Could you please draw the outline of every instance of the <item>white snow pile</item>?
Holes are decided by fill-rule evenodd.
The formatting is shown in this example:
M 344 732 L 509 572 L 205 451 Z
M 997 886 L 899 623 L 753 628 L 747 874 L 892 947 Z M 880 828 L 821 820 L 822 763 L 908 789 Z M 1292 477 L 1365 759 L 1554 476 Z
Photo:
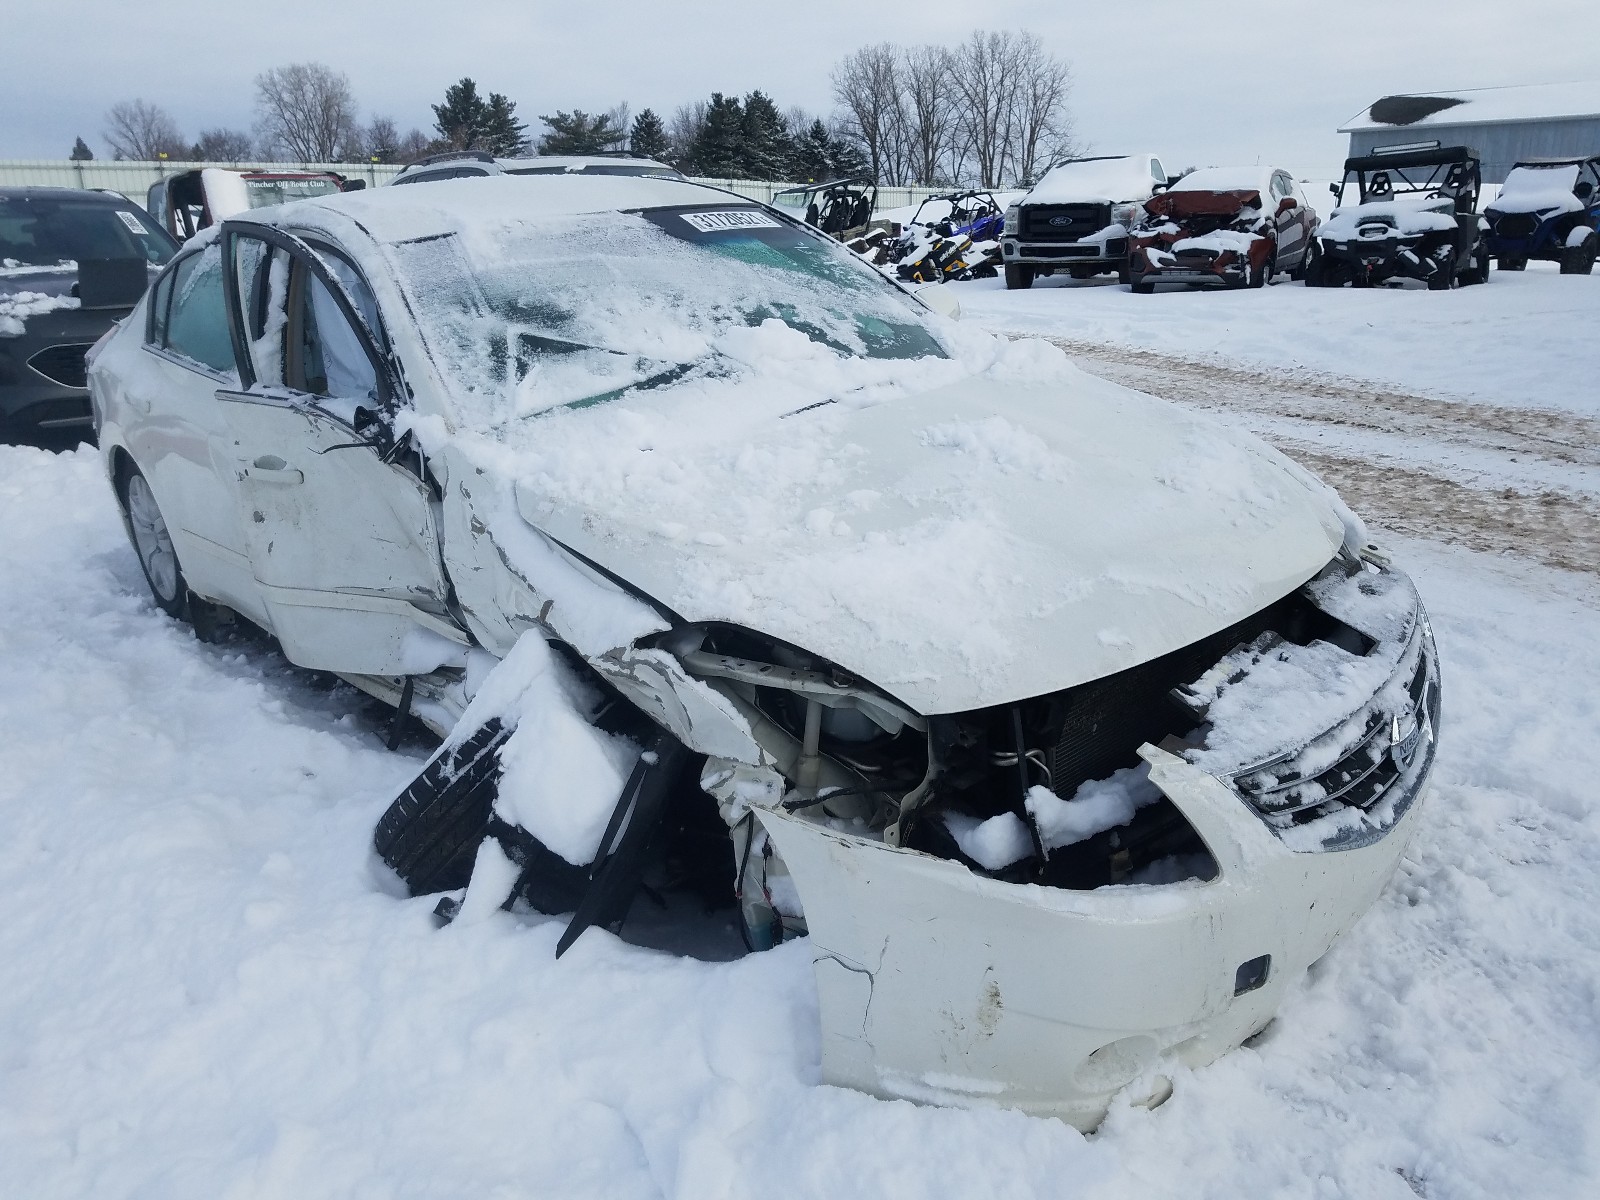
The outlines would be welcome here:
M 559 659 L 536 631 L 522 635 L 505 658 L 487 674 L 444 749 L 449 750 L 494 717 L 512 731 L 500 751 L 502 774 L 495 804 L 497 812 L 509 823 L 520 826 L 573 865 L 586 866 L 596 859 L 606 826 L 640 751 L 631 740 L 599 731 L 587 719 L 598 709 L 600 699 Z
M 1155 182 L 1150 172 L 1148 154 L 1124 157 L 1063 163 L 1051 169 L 1025 197 L 1026 203 L 1114 203 L 1143 200 L 1151 196 Z
M 0 337 L 21 337 L 25 332 L 27 318 L 58 310 L 79 308 L 81 302 L 75 297 L 28 291 L 21 291 L 13 293 L 0 294 Z
M 1229 252 L 1244 256 L 1249 254 L 1251 246 L 1261 238 L 1258 234 L 1234 230 L 1222 229 L 1207 234 L 1176 240 L 1171 247 L 1171 252 L 1176 255 L 1189 251 L 1210 251 L 1220 254 Z
M 1457 229 L 1453 201 L 1447 198 L 1413 195 L 1333 210 L 1318 231 L 1318 237 L 1334 239 L 1353 239 L 1358 237 L 1363 226 L 1385 225 L 1402 237 Z
M 1120 769 L 1105 779 L 1088 781 L 1080 786 L 1069 799 L 1063 800 L 1048 788 L 1036 785 L 1028 790 L 1025 804 L 1038 830 L 1041 843 L 1046 851 L 1069 846 L 1132 821 L 1138 809 L 1160 800 L 1160 792 L 1150 780 L 1148 763 L 1135 767 Z
M 1034 854 L 1034 846 L 1027 826 L 1017 814 L 1008 811 L 985 819 L 954 811 L 946 811 L 939 816 L 956 842 L 961 852 L 987 870 L 995 872 Z
M 1582 211 L 1584 206 L 1573 193 L 1579 169 L 1575 163 L 1539 167 L 1523 166 L 1514 168 L 1508 175 L 1491 207 L 1497 212 L 1540 214 Z

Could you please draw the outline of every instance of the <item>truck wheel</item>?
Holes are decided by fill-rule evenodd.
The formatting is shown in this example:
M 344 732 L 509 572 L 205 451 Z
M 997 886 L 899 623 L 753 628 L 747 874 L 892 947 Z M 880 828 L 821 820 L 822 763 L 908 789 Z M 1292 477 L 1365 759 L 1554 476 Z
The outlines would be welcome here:
M 1035 277 L 1034 270 L 1031 266 L 1023 264 L 1008 264 L 1004 266 L 1005 285 L 1007 290 L 1025 290 L 1031 287 Z
M 1310 253 L 1302 275 L 1306 287 L 1341 287 L 1346 281 L 1338 270 L 1336 264 L 1330 264 L 1319 249 Z
M 1503 255 L 1498 257 L 1495 264 L 1497 269 L 1501 271 L 1508 271 L 1519 272 L 1525 269 L 1527 262 L 1525 258 Z
M 1600 243 L 1600 237 L 1591 231 L 1580 245 L 1563 248 L 1560 264 L 1560 273 L 1568 275 L 1590 275 L 1594 267 Z

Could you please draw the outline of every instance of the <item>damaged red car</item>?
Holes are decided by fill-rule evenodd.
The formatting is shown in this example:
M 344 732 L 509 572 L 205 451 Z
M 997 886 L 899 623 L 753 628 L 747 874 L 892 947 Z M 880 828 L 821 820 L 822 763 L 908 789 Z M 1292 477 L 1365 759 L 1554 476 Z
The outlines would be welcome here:
M 1289 173 L 1278 168 L 1206 168 L 1186 175 L 1166 191 L 1144 202 L 1145 217 L 1131 230 L 1130 277 L 1134 292 L 1152 294 L 1157 282 L 1181 283 L 1191 286 L 1262 287 L 1278 272 L 1301 279 L 1313 247 L 1318 217 Z

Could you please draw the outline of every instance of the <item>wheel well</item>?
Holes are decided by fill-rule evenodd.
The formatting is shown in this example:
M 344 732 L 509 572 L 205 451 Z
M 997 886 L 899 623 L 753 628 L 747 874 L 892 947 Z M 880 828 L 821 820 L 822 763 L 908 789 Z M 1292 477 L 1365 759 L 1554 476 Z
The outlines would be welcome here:
M 111 478 L 119 507 L 124 505 L 124 493 L 127 479 L 136 472 L 137 468 L 130 454 L 122 446 L 116 446 L 111 450 L 110 461 Z

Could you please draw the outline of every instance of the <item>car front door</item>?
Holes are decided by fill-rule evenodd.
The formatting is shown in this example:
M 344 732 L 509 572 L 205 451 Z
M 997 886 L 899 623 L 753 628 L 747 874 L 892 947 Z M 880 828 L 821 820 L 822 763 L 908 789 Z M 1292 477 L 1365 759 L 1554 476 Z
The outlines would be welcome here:
M 1272 206 L 1276 213 L 1274 220 L 1278 246 L 1278 264 L 1298 263 L 1304 252 L 1306 234 L 1302 209 L 1289 176 L 1284 172 L 1276 171 L 1271 176 Z M 1277 212 L 1285 199 L 1293 200 L 1293 207 Z
M 408 438 L 394 441 L 392 415 L 402 391 L 370 289 L 349 261 L 328 247 L 316 247 L 276 229 L 224 222 L 222 241 L 231 329 L 242 367 L 240 385 L 216 393 L 232 436 L 241 526 L 264 609 L 287 657 L 298 665 L 350 674 L 394 676 L 428 672 L 456 657 L 469 640 L 449 614 L 449 588 L 442 565 L 437 530 L 437 497 Z

